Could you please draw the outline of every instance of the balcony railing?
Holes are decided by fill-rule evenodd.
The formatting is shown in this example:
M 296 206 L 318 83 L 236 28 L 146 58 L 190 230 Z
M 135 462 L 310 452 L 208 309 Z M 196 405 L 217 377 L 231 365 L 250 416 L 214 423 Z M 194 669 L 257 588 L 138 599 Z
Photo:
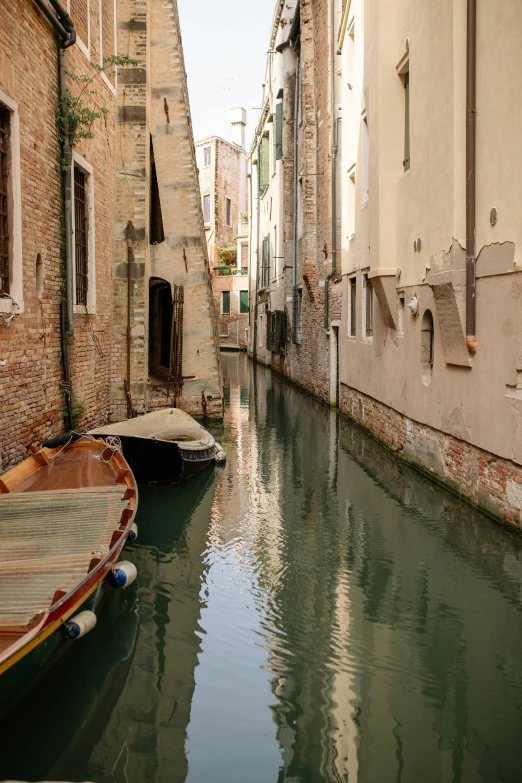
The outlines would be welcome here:
M 244 268 L 240 270 L 234 267 L 214 267 L 213 272 L 215 276 L 248 276 L 248 269 Z

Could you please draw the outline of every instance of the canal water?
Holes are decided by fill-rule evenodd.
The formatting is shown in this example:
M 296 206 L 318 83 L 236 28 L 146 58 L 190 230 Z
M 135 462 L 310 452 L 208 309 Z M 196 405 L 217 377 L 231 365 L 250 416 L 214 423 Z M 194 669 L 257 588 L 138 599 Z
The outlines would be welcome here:
M 520 783 L 522 775 L 522 541 L 400 463 L 363 432 L 265 368 L 248 363 L 244 355 L 225 355 L 226 413 L 224 427 L 216 432 L 229 456 L 225 467 L 213 469 L 178 488 L 150 488 L 140 491 L 139 542 L 128 551 L 140 574 L 136 585 L 107 599 L 97 626 L 0 727 L 0 779 L 92 781 L 99 783 L 396 783 Z

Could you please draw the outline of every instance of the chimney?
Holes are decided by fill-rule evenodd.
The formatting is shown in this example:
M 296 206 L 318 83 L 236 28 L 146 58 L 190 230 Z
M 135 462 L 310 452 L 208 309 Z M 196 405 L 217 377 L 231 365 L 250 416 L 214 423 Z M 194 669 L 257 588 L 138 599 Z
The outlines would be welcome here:
M 245 146 L 246 111 L 243 107 L 241 107 L 231 109 L 232 139 L 233 142 L 244 150 Z

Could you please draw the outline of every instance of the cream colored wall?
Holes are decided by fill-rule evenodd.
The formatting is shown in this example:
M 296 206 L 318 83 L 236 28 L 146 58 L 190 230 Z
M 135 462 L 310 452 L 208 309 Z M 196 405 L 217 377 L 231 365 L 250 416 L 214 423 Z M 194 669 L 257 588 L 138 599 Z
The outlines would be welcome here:
M 521 246 L 522 181 L 516 174 L 522 158 L 522 104 L 518 99 L 522 69 L 519 28 L 520 12 L 518 0 L 506 0 L 501 9 L 478 0 L 477 147 L 477 355 L 471 356 L 463 346 L 465 234 L 465 132 L 466 0 L 438 5 L 419 0 L 352 0 L 350 12 L 355 18 L 355 43 L 364 25 L 364 53 L 355 46 L 358 81 L 349 97 L 345 86 L 343 98 L 343 193 L 348 192 L 347 172 L 354 145 L 358 145 L 355 208 L 355 237 L 349 240 L 350 218 L 347 208 L 343 210 L 342 247 L 344 296 L 340 380 L 411 418 L 522 464 L 522 275 Z M 376 287 L 382 284 L 388 295 L 374 298 L 374 333 L 371 342 L 361 341 L 362 308 L 361 270 L 369 269 Z M 435 360 L 431 384 L 424 385 L 421 374 L 421 321 L 427 307 L 433 313 L 435 333 Z M 361 209 L 361 154 L 359 97 L 367 112 L 370 135 L 370 190 L 368 206 Z M 407 53 L 409 44 L 411 168 L 403 172 L 404 89 L 396 67 Z M 433 285 L 445 275 L 453 287 L 456 321 L 450 328 L 435 301 Z M 354 272 L 358 279 L 357 320 L 357 339 L 348 338 L 348 278 Z M 404 336 L 398 333 L 398 294 L 403 292 L 406 305 L 415 293 L 419 299 L 420 318 L 404 313 Z M 489 220 L 491 207 L 498 208 L 498 223 L 492 228 Z M 343 69 L 350 65 L 345 35 L 343 43 Z M 448 363 L 452 351 L 460 356 L 459 364 Z M 414 252 L 413 241 L 420 236 L 422 251 Z M 381 299 L 390 310 L 392 324 L 387 318 Z

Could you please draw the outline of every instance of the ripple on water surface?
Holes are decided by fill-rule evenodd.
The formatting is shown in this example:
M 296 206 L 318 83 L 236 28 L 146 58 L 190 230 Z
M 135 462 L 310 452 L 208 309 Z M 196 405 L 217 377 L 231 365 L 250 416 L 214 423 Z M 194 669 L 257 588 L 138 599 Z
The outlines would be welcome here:
M 187 781 L 191 783 L 357 783 L 477 783 L 519 783 L 522 778 L 522 546 L 521 541 L 395 460 L 365 434 L 267 370 L 248 363 L 245 357 L 224 355 L 227 407 L 224 429 L 215 433 L 229 454 L 227 464 L 177 488 L 143 489 L 140 499 L 140 540 L 129 555 L 138 565 L 139 582 L 100 618 L 104 645 L 92 633 L 22 706 L 1 731 L 6 750 L 0 762 L 0 776 L 99 781 Z M 22 752 L 28 744 L 41 749 L 35 760 Z M 62 743 L 53 739 L 56 725 L 62 727 Z

